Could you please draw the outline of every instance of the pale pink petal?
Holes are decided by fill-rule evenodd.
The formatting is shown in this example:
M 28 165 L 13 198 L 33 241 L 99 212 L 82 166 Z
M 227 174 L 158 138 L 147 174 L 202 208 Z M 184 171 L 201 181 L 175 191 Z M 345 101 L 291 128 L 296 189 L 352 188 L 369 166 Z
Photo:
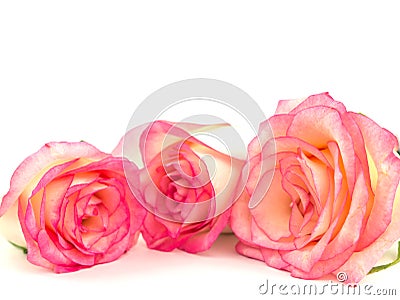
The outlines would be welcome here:
M 140 228 L 141 228 L 145 218 L 147 214 L 147 210 L 138 201 L 134 196 L 129 188 L 130 187 L 126 187 L 125 192 L 125 199 L 129 207 L 130 213 L 130 226 L 131 242 L 131 246 L 133 246 L 136 242 L 138 238 Z
M 278 102 L 278 106 L 275 114 L 295 114 L 304 109 L 312 107 L 320 106 L 324 106 L 333 108 L 337 110 L 341 113 L 345 113 L 346 109 L 344 105 L 340 102 L 334 100 L 329 94 L 328 92 L 312 95 L 306 98 L 301 99 L 289 100 L 282 100 Z
M 282 176 L 280 171 L 275 171 L 271 186 L 266 192 L 262 200 L 255 208 L 251 210 L 254 222 L 267 234 L 269 238 L 276 241 L 282 238 L 291 236 L 291 233 L 289 229 L 289 223 L 291 212 L 290 203 L 291 205 L 291 200 L 288 194 L 281 189 Z M 254 192 L 253 197 L 258 197 L 258 189 L 263 195 L 265 191 L 262 186 L 258 186 Z M 279 201 L 275 200 L 279 199 Z
M 335 238 L 327 244 L 325 237 L 330 236 L 325 234 L 323 238 L 314 246 L 310 248 L 304 253 L 305 257 L 296 256 L 296 251 L 288 252 L 282 255 L 285 261 L 289 262 L 294 268 L 291 272 L 293 276 L 308 279 L 320 278 L 321 276 L 326 275 L 334 271 L 348 260 L 355 248 L 362 226 L 362 214 L 366 212 L 361 209 L 368 199 L 368 194 L 363 186 L 366 182 L 361 174 L 357 181 L 355 190 L 359 192 L 353 196 L 355 197 L 351 203 L 350 211 L 348 212 L 346 220 L 341 229 Z M 310 264 L 303 265 L 312 255 L 311 253 L 320 253 L 315 257 L 310 269 Z M 340 219 L 341 215 L 339 214 L 327 233 L 331 234 L 337 223 Z M 324 245 L 322 248 L 316 245 Z
M 248 243 L 259 246 L 261 248 L 266 247 L 264 248 L 269 248 L 281 250 L 292 250 L 296 249 L 295 240 L 294 236 L 291 235 L 287 237 L 282 237 L 278 240 L 273 240 L 254 220 L 251 220 L 250 227 L 251 237 Z M 245 242 L 247 240 L 240 239 Z
M 19 196 L 26 188 L 29 184 L 35 186 L 35 178 L 41 179 L 40 178 L 39 174 L 44 174 L 49 169 L 56 164 L 82 157 L 89 157 L 93 159 L 99 159 L 108 155 L 102 152 L 101 152 L 93 146 L 84 142 L 71 143 L 64 142 L 60 143 L 49 143 L 44 146 L 37 152 L 28 157 L 21 163 L 12 176 L 8 193 L 4 196 L 0 208 L 0 217 L 12 206 Z
M 358 244 L 359 251 L 371 243 L 384 232 L 391 221 L 394 197 L 397 188 L 400 175 L 397 167 L 398 163 L 396 162 L 398 159 L 393 152 L 397 150 L 399 146 L 397 139 L 393 134 L 382 128 L 369 118 L 359 114 L 352 113 L 351 116 L 357 122 L 365 140 L 365 146 L 372 159 L 374 166 L 371 168 L 376 168 L 378 176 L 375 189 L 375 196 L 373 200 L 372 208 L 369 214 L 365 228 L 365 234 L 363 234 Z
M 369 196 L 366 187 L 365 177 L 362 172 L 359 172 L 348 212 L 342 212 L 338 214 L 337 219 L 340 225 L 340 217 L 345 216 L 345 220 L 339 231 L 335 237 L 327 246 L 321 259 L 326 260 L 336 256 L 355 245 L 362 234 L 363 220 L 366 210 L 366 205 Z
M 260 128 L 258 133 L 258 137 L 260 140 L 262 145 L 271 138 L 275 138 L 285 136 L 287 135 L 287 131 L 294 118 L 292 115 L 274 115 L 267 120 L 260 124 Z M 270 131 L 272 128 L 272 132 L 273 136 L 271 136 L 271 132 Z M 251 149 L 248 150 L 251 152 Z
M 262 248 L 260 249 L 261 251 L 262 257 L 266 264 L 274 268 L 290 271 L 293 269 L 292 266 L 283 260 L 281 254 L 281 250 L 270 249 L 266 248 Z
M 24 223 L 26 231 L 34 240 L 37 240 L 40 229 L 38 222 L 40 216 L 35 216 L 31 203 L 32 202 L 28 202 L 28 204 L 26 210 L 24 219 L 21 221 L 24 222 Z
M 275 137 L 276 151 L 277 155 L 281 152 L 292 152 L 298 154 L 300 148 L 302 153 L 306 154 L 309 156 L 313 156 L 320 161 L 326 165 L 332 166 L 331 162 L 327 158 L 317 147 L 307 142 L 296 137 L 290 136 L 283 137 Z
M 140 144 L 140 150 L 143 156 L 143 159 L 146 164 L 156 156 L 160 155 L 160 152 L 172 145 L 178 143 L 178 144 L 182 141 L 191 142 L 197 145 L 204 145 L 207 147 L 204 143 L 193 137 L 192 134 L 198 132 L 208 132 L 211 130 L 228 126 L 228 124 L 223 124 L 207 125 L 184 123 L 175 123 L 159 120 L 150 124 L 141 135 Z
M 300 99 L 284 100 L 279 100 L 278 103 L 275 113 L 275 115 L 286 114 L 288 114 L 301 103 L 306 99 L 304 98 L 298 98 Z
M 71 265 L 75 264 L 83 266 L 93 266 L 95 263 L 95 256 L 86 254 L 83 252 L 75 248 L 67 249 L 61 248 L 59 244 L 60 250 L 60 251 L 61 251 L 65 257 L 71 260 Z
M 342 121 L 342 118 L 338 111 L 329 107 L 312 107 L 301 111 L 296 114 L 290 127 L 288 130 L 287 134 L 295 136 L 321 149 L 327 148 L 328 141 L 336 141 L 340 150 L 346 171 L 347 182 L 349 190 L 353 190 L 355 182 L 355 159 L 354 144 L 352 139 Z
M 179 246 L 179 249 L 183 250 L 190 253 L 196 253 L 208 250 L 228 223 L 229 218 L 232 210 L 228 210 L 223 213 L 210 222 L 211 224 L 207 225 L 203 231 L 204 232 L 199 232 L 192 236 Z
M 143 224 L 141 232 L 146 243 L 148 248 L 152 249 L 156 249 L 162 251 L 171 251 L 176 248 L 176 241 L 169 236 L 166 226 L 160 223 L 155 220 L 156 217 L 152 214 L 147 214 Z
M 96 263 L 100 264 L 101 263 L 105 263 L 114 261 L 117 259 L 133 246 L 136 242 L 138 238 L 138 232 L 133 239 L 129 235 L 125 235 L 124 238 L 117 243 L 113 244 L 110 248 L 108 248 L 106 252 L 99 256 L 99 257 L 96 262 Z
M 281 251 L 281 259 L 295 268 L 301 270 L 305 272 L 310 272 L 315 263 L 319 261 L 324 251 L 332 236 L 335 226 L 333 223 L 330 227 L 322 236 L 317 242 L 311 242 L 306 246 L 302 248 L 297 250 L 287 251 Z
M 322 259 L 316 262 L 312 268 L 309 272 L 305 272 L 301 270 L 292 267 L 289 271 L 291 272 L 291 276 L 300 278 L 305 279 L 318 279 L 333 272 L 339 268 L 340 269 L 344 262 L 347 261 L 354 251 L 355 245 L 347 249 L 335 256 L 327 260 Z
M 245 256 L 259 260 L 263 261 L 264 260 L 261 252 L 259 248 L 256 248 L 248 245 L 244 243 L 239 241 L 236 246 L 235 248 L 238 253 L 244 256 Z
M 112 154 L 116 156 L 124 156 L 142 168 L 143 162 L 147 162 L 151 160 L 163 150 L 173 144 L 188 138 L 201 144 L 201 142 L 190 136 L 197 132 L 201 132 L 217 130 L 223 127 L 230 126 L 227 124 L 216 124 L 206 125 L 187 123 L 174 123 L 166 121 L 158 120 L 152 123 L 146 124 L 130 129 L 122 138 L 117 146 L 113 151 Z
M 31 235 L 28 231 L 27 226 L 26 228 L 25 222 L 21 222 L 21 228 L 25 238 L 28 252 L 27 257 L 28 261 L 36 265 L 51 269 L 52 268 L 52 264 L 50 262 L 43 258 L 40 252 L 37 242 Z M 24 220 L 25 216 L 21 206 L 18 206 L 18 216 L 20 220 Z
M 230 226 L 232 230 L 239 239 L 251 242 L 251 233 L 250 229 L 251 219 L 252 218 L 250 210 L 248 206 L 249 201 L 250 197 L 245 190 L 234 204 L 232 208 L 230 220 Z
M 208 214 L 208 218 L 219 215 L 228 209 L 237 200 L 245 186 L 239 181 L 245 161 L 224 154 L 202 144 L 193 144 L 191 147 L 196 154 L 201 157 L 209 155 L 213 157 L 215 173 L 206 176 L 210 177 L 212 175 L 211 181 L 212 185 L 208 186 L 203 185 L 202 190 L 208 192 L 213 198 L 215 194 L 215 202 L 217 205 L 215 211 Z
M 118 236 L 118 231 L 115 231 L 110 234 L 106 236 L 104 236 L 99 239 L 92 245 L 85 246 L 85 248 L 88 248 L 90 252 L 94 253 L 99 254 L 107 253 L 108 249 L 113 245 L 115 244 L 119 244 L 116 240 Z M 125 226 L 124 230 L 120 230 L 124 232 L 124 235 L 120 236 L 120 240 L 125 237 L 128 236 L 129 238 L 128 231 L 128 230 Z
M 392 192 L 393 187 L 397 187 L 397 191 L 393 207 L 391 221 L 384 232 L 374 241 L 360 251 L 358 252 L 354 252 L 348 261 L 338 269 L 338 271 L 347 273 L 349 283 L 356 283 L 365 277 L 370 270 L 390 247 L 392 246 L 394 242 L 400 238 L 400 190 L 398 187 L 400 174 L 400 159 L 394 155 L 391 156 L 387 157 L 383 165 L 387 167 L 386 175 L 382 174 L 381 175 L 392 179 L 390 180 L 383 180 L 386 186 L 382 186 L 381 192 L 387 195 L 387 190 L 391 194 L 389 197 L 393 196 Z M 391 199 L 386 197 L 387 201 L 391 203 Z M 381 226 L 380 224 L 375 226 Z

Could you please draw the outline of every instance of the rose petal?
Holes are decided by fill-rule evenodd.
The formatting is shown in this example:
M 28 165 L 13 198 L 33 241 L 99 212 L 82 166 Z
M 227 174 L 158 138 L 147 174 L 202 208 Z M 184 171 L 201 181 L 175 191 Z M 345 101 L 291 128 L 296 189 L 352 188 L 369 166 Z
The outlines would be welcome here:
M 397 190 L 393 206 L 391 220 L 383 234 L 379 236 L 376 240 L 358 252 L 354 252 L 347 262 L 337 270 L 348 274 L 348 283 L 356 283 L 366 276 L 367 274 L 388 249 L 392 246 L 394 242 L 400 238 L 400 188 L 398 187 L 400 170 L 400 162 L 399 158 L 392 155 L 386 159 L 384 166 L 387 166 L 387 176 L 393 176 L 391 182 L 385 187 L 391 190 L 392 186 L 396 186 Z M 382 186 L 382 192 L 386 193 L 387 189 Z
M 282 176 L 280 171 L 275 171 L 271 186 L 267 191 L 263 199 L 256 208 L 252 210 L 254 221 L 268 236 L 272 240 L 276 241 L 282 238 L 291 236 L 289 228 L 289 223 L 291 212 L 290 203 L 291 205 L 291 200 L 288 194 L 281 189 Z M 254 192 L 253 197 L 257 197 L 258 189 L 263 193 L 262 187 L 258 186 Z M 275 200 L 279 198 L 279 202 Z
M 27 186 L 30 185 L 35 186 L 42 176 L 44 174 L 52 167 L 60 163 L 82 157 L 90 157 L 93 159 L 99 159 L 104 157 L 107 155 L 100 151 L 93 146 L 84 142 L 72 143 L 68 143 L 49 143 L 44 146 L 37 152 L 25 159 L 19 166 L 14 173 L 11 179 L 10 188 L 7 194 L 3 198 L 0 208 L 0 216 L 2 216 L 14 203 Z
M 40 253 L 42 257 L 50 262 L 55 265 L 70 265 L 74 263 L 64 255 L 62 253 L 57 247 L 53 240 L 52 239 L 45 230 L 41 230 L 38 235 L 38 240 L 37 238 L 38 246 L 39 250 L 40 248 Z
M 279 100 L 278 103 L 275 113 L 275 115 L 284 114 L 288 114 L 301 103 L 306 99 L 302 98 L 298 98 L 300 99 L 283 100 Z
M 318 106 L 305 109 L 297 113 L 294 118 L 292 123 L 289 128 L 287 134 L 292 135 L 309 143 L 318 148 L 323 149 L 327 147 L 328 142 L 332 141 L 336 141 L 339 147 L 346 170 L 347 182 L 349 190 L 353 190 L 355 181 L 355 158 L 354 145 L 351 137 L 343 124 L 341 116 L 337 110 L 329 107 Z
M 235 249 L 239 254 L 252 258 L 260 260 L 264 260 L 261 252 L 260 249 L 249 246 L 248 245 L 244 243 L 239 241 L 236 245 Z
M 228 223 L 231 212 L 231 210 L 228 210 L 223 213 L 217 217 L 208 224 L 203 231 L 198 232 L 194 235 L 190 236 L 186 241 L 179 246 L 179 249 L 183 250 L 190 253 L 196 253 L 208 250 Z
M 287 100 L 282 100 L 278 102 L 278 106 L 275 114 L 295 114 L 304 109 L 311 107 L 320 106 L 324 106 L 333 108 L 341 113 L 345 113 L 346 109 L 342 103 L 334 100 L 327 92 L 323 93 L 312 95 L 305 99 Z
M 385 231 L 391 221 L 392 217 L 393 202 L 400 176 L 398 167 L 398 158 L 392 153 L 400 147 L 397 140 L 394 135 L 380 127 L 374 122 L 368 118 L 359 114 L 352 113 L 351 116 L 357 122 L 365 140 L 365 146 L 371 158 L 369 161 L 370 167 L 376 169 L 377 180 L 374 187 L 375 195 L 370 213 L 365 226 L 365 232 L 358 243 L 358 249 L 362 249 L 370 244 Z

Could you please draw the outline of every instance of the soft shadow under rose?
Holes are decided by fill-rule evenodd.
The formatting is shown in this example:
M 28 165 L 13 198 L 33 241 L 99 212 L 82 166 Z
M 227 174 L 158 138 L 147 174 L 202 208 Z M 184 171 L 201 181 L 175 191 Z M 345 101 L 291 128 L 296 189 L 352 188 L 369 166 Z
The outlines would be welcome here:
M 333 100 L 327 93 L 311 96 L 303 101 L 281 101 L 274 116 L 261 124 L 259 135 L 271 127 L 275 138 L 263 140 L 260 146 L 257 137 L 249 144 L 250 176 L 246 191 L 233 207 L 231 222 L 232 229 L 240 240 L 236 248 L 240 254 L 261 260 L 272 267 L 289 271 L 293 276 L 308 279 L 315 279 L 331 273 L 346 272 L 348 278 L 347 282 L 356 283 L 363 279 L 383 254 L 400 236 L 400 202 L 396 196 L 400 175 L 400 160 L 397 154 L 398 142 L 395 136 L 363 115 L 347 111 L 343 104 Z M 262 183 L 272 181 L 270 187 Z

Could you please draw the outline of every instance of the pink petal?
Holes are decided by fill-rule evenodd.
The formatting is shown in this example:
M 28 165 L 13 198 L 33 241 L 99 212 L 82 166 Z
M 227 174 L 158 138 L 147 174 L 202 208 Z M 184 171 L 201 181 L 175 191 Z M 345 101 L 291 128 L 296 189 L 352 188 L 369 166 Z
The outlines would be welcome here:
M 239 241 L 236 246 L 235 248 L 238 253 L 244 256 L 245 256 L 263 261 L 264 260 L 261 252 L 260 249 L 253 247 L 250 246 L 244 243 Z
M 278 103 L 275 113 L 275 115 L 286 114 L 288 114 L 301 103 L 306 99 L 302 98 L 298 98 L 300 99 L 284 100 L 279 100 Z
M 327 148 L 328 141 L 337 141 L 346 171 L 347 181 L 349 190 L 353 190 L 355 179 L 355 154 L 353 141 L 342 121 L 342 118 L 338 111 L 332 108 L 319 106 L 320 107 L 312 107 L 298 112 L 294 117 L 293 121 L 288 130 L 287 134 L 295 136 L 321 149 Z
M 66 249 L 61 248 L 60 250 L 65 257 L 69 259 L 74 263 L 78 265 L 85 266 L 93 266 L 95 263 L 95 256 L 93 255 L 88 255 L 77 249 L 76 248 Z
M 60 142 L 62 143 L 49 143 L 44 146 L 37 152 L 28 157 L 21 163 L 12 176 L 8 193 L 4 196 L 0 208 L 0 217 L 12 206 L 19 196 L 26 188 L 29 185 L 35 185 L 34 178 L 40 179 L 39 174 L 44 174 L 49 169 L 56 164 L 82 157 L 89 157 L 93 159 L 99 159 L 105 157 L 105 153 L 101 152 L 93 146 L 84 142 L 72 143 Z
M 26 227 L 26 232 L 29 233 L 34 240 L 38 240 L 37 239 L 40 229 L 40 225 L 38 220 L 40 219 L 40 215 L 35 215 L 31 202 L 29 200 L 27 207 L 26 206 L 25 216 L 22 222 L 24 222 Z
M 65 201 L 65 196 L 72 181 L 74 177 L 70 176 L 67 176 L 54 180 L 45 187 L 46 202 L 44 200 L 45 206 L 45 216 L 41 216 L 46 220 L 46 224 L 54 228 L 57 228 L 57 224 L 59 221 L 60 215 L 60 211 L 63 201 Z
M 232 210 L 228 210 L 223 213 L 210 222 L 210 224 L 205 227 L 206 230 L 202 232 L 199 232 L 192 236 L 179 246 L 179 249 L 183 250 L 190 253 L 196 253 L 208 250 L 212 245 L 228 223 L 229 218 Z
M 292 267 L 289 271 L 291 272 L 291 276 L 300 278 L 305 279 L 318 279 L 333 272 L 339 268 L 340 270 L 342 264 L 351 256 L 355 248 L 355 244 L 353 246 L 347 249 L 333 257 L 327 260 L 322 259 L 316 262 L 310 271 L 306 272 Z
M 113 244 L 110 248 L 109 247 L 105 253 L 98 257 L 96 263 L 100 264 L 101 263 L 105 263 L 114 261 L 117 259 L 133 246 L 136 242 L 138 237 L 138 233 L 133 240 L 132 239 L 129 235 L 125 235 L 122 240 L 121 240 L 117 243 Z
M 278 269 L 288 270 L 289 271 L 293 269 L 291 265 L 290 265 L 282 259 L 281 252 L 282 251 L 272 249 L 264 248 L 260 248 L 263 259 L 267 265 Z
M 40 251 L 42 257 L 50 262 L 55 265 L 69 265 L 74 263 L 64 255 L 56 245 L 45 230 L 41 230 L 38 235 L 38 247 Z
M 351 200 L 350 207 L 348 213 L 345 213 L 346 219 L 335 237 L 326 248 L 322 259 L 325 260 L 339 254 L 340 253 L 356 244 L 360 237 L 363 226 L 363 219 L 366 212 L 366 206 L 369 196 L 368 191 L 366 188 L 367 185 L 363 174 L 359 168 L 359 172 Z M 338 214 L 338 218 L 340 218 L 343 212 Z
M 249 244 L 253 244 L 262 246 L 267 247 L 275 247 L 283 249 L 294 249 L 295 247 L 292 239 L 282 239 L 278 242 L 270 239 L 263 230 L 261 230 L 257 224 L 252 219 L 252 215 L 250 210 L 248 206 L 250 197 L 245 190 L 239 198 L 233 205 L 231 214 L 230 223 L 232 230 L 235 234 L 240 240 Z
M 397 188 L 400 174 L 397 168 L 397 162 L 398 158 L 392 153 L 400 147 L 395 136 L 368 118 L 359 114 L 352 113 L 351 116 L 357 123 L 364 137 L 365 142 L 365 146 L 372 159 L 374 164 L 371 168 L 376 168 L 378 175 L 375 190 L 375 195 L 370 213 L 365 228 L 365 234 L 363 234 L 358 244 L 358 249 L 360 250 L 369 245 L 384 232 L 391 221 L 394 197 Z M 394 162 L 394 165 L 390 165 L 389 162 Z
M 397 240 L 400 238 L 400 193 L 397 191 L 393 207 L 391 221 L 382 235 L 381 235 L 374 241 L 358 252 L 354 252 L 348 261 L 337 270 L 348 274 L 348 283 L 356 283 L 363 279 L 371 269 L 383 255 L 393 244 Z M 381 192 L 385 195 L 386 201 L 391 202 L 392 192 L 395 186 L 399 192 L 397 187 L 399 183 L 400 171 L 400 159 L 394 155 L 389 155 L 382 166 L 386 166 L 386 175 L 382 174 L 379 176 L 384 176 L 388 178 L 387 180 L 383 180 L 386 186 L 382 186 Z M 379 222 L 376 226 L 382 226 Z
M 345 113 L 346 109 L 342 103 L 334 100 L 329 94 L 330 93 L 325 92 L 320 94 L 312 95 L 305 99 L 287 100 L 283 100 L 279 101 L 277 109 L 275 114 L 295 114 L 304 109 L 312 107 L 320 106 L 324 106 L 333 108 L 337 110 L 341 113 Z
M 158 156 L 160 152 L 172 145 L 178 143 L 178 144 L 182 141 L 190 142 L 196 145 L 209 147 L 191 135 L 194 133 L 208 131 L 224 127 L 229 125 L 227 124 L 204 125 L 187 123 L 173 123 L 165 121 L 155 121 L 148 126 L 142 133 L 140 141 L 140 150 L 143 156 L 143 159 L 146 164 L 156 156 Z
M 171 251 L 176 248 L 177 244 L 176 240 L 173 239 L 169 236 L 167 228 L 163 224 L 156 221 L 155 219 L 156 217 L 152 214 L 147 214 L 143 224 L 142 230 L 141 230 L 143 237 L 146 242 L 147 246 L 151 249 L 156 249 L 162 251 Z
M 251 219 L 252 217 L 248 205 L 250 197 L 245 190 L 239 198 L 232 207 L 230 222 L 231 229 L 238 238 L 250 242 L 251 240 L 251 230 L 250 232 Z
M 252 220 L 267 234 L 269 238 L 275 241 L 279 240 L 279 239 L 291 236 L 291 233 L 289 229 L 289 223 L 291 212 L 290 203 L 291 205 L 291 200 L 288 194 L 281 189 L 282 176 L 280 171 L 275 171 L 272 183 L 262 200 L 255 208 L 251 210 L 254 219 Z M 262 197 L 258 195 L 258 189 L 264 194 L 264 190 L 262 186 L 258 186 L 252 196 L 253 197 Z

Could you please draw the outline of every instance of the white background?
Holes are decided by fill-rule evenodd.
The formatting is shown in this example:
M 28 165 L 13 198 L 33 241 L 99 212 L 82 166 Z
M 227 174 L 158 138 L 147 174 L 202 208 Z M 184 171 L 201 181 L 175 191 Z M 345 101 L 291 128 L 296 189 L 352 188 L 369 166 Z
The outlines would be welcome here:
M 399 37 L 400 21 L 397 1 L 158 1 L 144 1 L 136 3 L 129 1 L 1 1 L 0 9 L 0 195 L 7 192 L 11 175 L 21 161 L 49 141 L 87 141 L 106 151 L 111 151 L 123 133 L 136 106 L 153 91 L 172 82 L 189 78 L 204 77 L 227 81 L 243 89 L 257 101 L 267 116 L 272 114 L 278 99 L 296 98 L 327 91 L 336 99 L 344 102 L 348 109 L 366 114 L 394 133 L 400 133 L 399 113 L 400 53 Z M 164 253 L 147 250 L 142 242 L 127 255 L 116 262 L 71 274 L 56 275 L 29 264 L 21 253 L 13 249 L 4 239 L 0 239 L 0 299 L 19 296 L 45 299 L 66 298 L 136 299 L 141 298 L 181 299 L 223 297 L 227 299 L 236 296 L 241 299 L 271 297 L 258 295 L 258 286 L 268 279 L 273 283 L 311 283 L 291 278 L 287 273 L 268 268 L 262 263 L 236 255 L 233 249 L 234 237 L 222 236 L 210 251 L 199 255 L 190 255 L 179 251 Z M 372 284 L 377 288 L 398 288 L 399 265 L 369 277 L 362 284 Z M 386 259 L 396 256 L 393 249 Z

